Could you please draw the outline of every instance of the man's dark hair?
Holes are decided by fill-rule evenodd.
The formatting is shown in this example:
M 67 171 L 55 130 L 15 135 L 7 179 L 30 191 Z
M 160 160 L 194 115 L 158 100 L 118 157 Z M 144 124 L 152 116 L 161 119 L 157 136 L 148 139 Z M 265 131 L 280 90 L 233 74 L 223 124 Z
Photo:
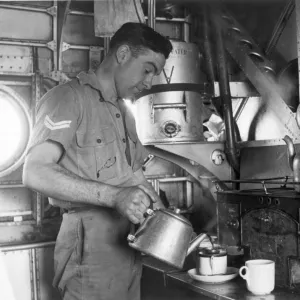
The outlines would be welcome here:
M 110 44 L 110 49 L 113 50 L 117 49 L 120 46 L 126 44 L 129 46 L 132 52 L 135 57 L 149 49 L 157 53 L 160 53 L 164 55 L 166 59 L 170 56 L 169 55 L 173 48 L 171 43 L 168 39 L 157 32 L 150 27 L 145 24 L 141 23 L 136 23 L 130 22 L 122 25 L 116 32 L 111 39 Z

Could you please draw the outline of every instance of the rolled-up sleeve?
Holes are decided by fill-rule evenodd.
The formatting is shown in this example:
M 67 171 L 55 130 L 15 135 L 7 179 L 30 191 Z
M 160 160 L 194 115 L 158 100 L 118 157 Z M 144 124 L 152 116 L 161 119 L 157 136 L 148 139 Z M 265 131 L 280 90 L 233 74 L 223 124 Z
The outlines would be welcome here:
M 149 152 L 141 143 L 139 139 L 138 139 L 136 144 L 135 157 L 134 163 L 133 166 L 133 172 L 135 172 L 141 168 L 142 168 L 143 165 L 145 161 L 150 153 Z
M 80 105 L 78 101 L 76 93 L 71 86 L 67 84 L 63 84 L 52 89 L 43 96 L 37 109 L 36 122 L 34 126 L 28 149 L 29 150 L 36 145 L 44 142 L 50 140 L 57 142 L 62 145 L 65 151 L 69 148 L 75 136 L 80 117 Z

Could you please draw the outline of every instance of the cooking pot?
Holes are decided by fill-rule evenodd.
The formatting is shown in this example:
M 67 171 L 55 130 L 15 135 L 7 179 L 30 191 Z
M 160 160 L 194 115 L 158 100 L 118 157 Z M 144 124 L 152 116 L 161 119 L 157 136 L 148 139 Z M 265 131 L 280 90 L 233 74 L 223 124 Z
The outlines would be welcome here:
M 195 235 L 191 224 L 187 219 L 180 214 L 180 209 L 176 208 L 172 209 L 158 209 L 154 210 L 148 209 L 145 221 L 140 226 L 135 233 L 131 232 L 128 237 L 129 246 L 142 252 L 158 259 L 168 264 L 180 269 L 182 268 L 186 257 L 207 237 L 206 234 L 202 233 L 192 240 L 192 237 Z

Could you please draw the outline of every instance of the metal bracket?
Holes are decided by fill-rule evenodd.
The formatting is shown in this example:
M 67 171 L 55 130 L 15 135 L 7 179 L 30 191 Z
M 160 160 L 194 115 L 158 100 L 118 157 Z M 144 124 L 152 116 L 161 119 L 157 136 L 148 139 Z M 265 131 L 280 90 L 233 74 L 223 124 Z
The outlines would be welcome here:
M 50 50 L 55 51 L 57 50 L 57 45 L 56 41 L 53 40 L 47 43 L 47 46 Z
M 56 16 L 57 14 L 57 7 L 55 6 L 53 6 L 46 9 L 46 11 L 47 13 L 53 16 Z
M 147 158 L 145 159 L 143 164 L 142 167 L 143 171 L 145 171 L 148 164 L 154 159 L 154 155 L 150 154 L 149 154 Z
M 70 49 L 71 46 L 69 46 L 71 45 L 65 42 L 63 42 L 62 45 L 61 51 L 63 52 L 69 49 Z

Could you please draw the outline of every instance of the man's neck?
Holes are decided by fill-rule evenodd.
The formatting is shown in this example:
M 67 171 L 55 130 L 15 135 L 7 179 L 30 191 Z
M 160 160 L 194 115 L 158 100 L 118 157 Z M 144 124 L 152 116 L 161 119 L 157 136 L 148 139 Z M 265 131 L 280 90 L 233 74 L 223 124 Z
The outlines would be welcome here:
M 109 62 L 104 60 L 96 71 L 95 73 L 99 81 L 100 86 L 102 94 L 105 100 L 109 101 L 116 102 L 118 98 L 113 75 L 111 71 L 109 71 L 111 68 L 105 67 L 107 66 Z

